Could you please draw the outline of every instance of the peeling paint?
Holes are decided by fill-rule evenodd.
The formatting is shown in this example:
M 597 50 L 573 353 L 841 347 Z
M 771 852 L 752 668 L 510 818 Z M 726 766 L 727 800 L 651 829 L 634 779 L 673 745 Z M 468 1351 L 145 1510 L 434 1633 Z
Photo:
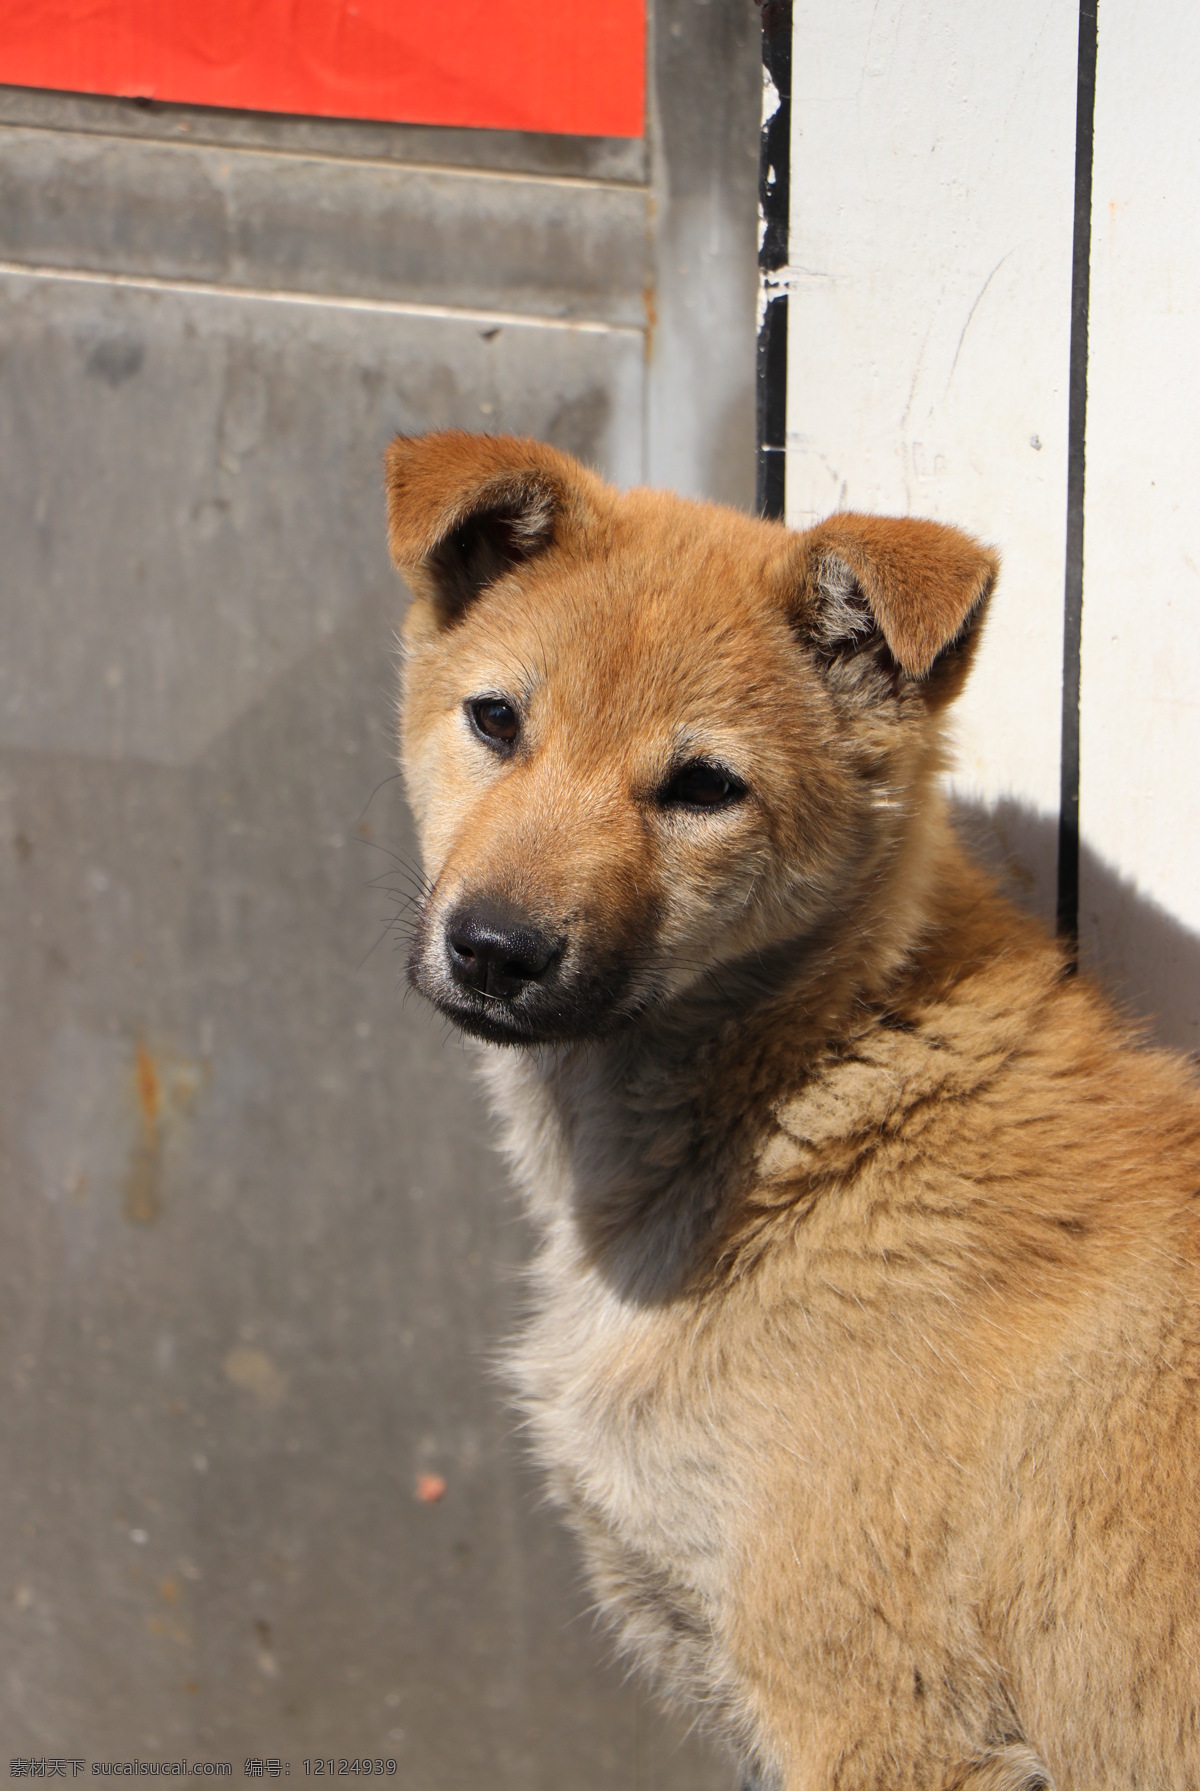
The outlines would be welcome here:
M 764 127 L 769 123 L 778 110 L 781 102 L 781 97 L 778 87 L 765 66 L 763 72 L 763 103 L 762 120 Z
M 833 277 L 825 272 L 789 264 L 776 269 L 763 270 L 760 275 L 757 299 L 757 326 L 760 331 L 768 303 L 777 297 L 787 297 L 804 286 L 826 283 Z M 765 223 L 760 223 L 760 244 L 766 228 Z

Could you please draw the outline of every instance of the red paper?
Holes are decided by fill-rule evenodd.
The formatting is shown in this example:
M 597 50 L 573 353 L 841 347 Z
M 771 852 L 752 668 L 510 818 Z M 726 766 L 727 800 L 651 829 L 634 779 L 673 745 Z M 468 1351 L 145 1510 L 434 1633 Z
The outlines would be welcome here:
M 644 126 L 645 0 L 0 0 L 0 83 L 254 110 L 592 135 L 641 136 Z

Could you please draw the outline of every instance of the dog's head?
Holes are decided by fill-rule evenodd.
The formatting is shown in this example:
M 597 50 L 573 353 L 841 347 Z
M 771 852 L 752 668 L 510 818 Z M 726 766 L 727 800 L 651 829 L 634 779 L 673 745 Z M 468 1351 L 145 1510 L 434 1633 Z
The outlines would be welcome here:
M 411 981 L 463 1029 L 502 1043 L 592 1037 L 645 1010 L 732 980 L 783 951 L 830 951 L 846 927 L 866 935 L 892 867 L 902 859 L 939 764 L 940 712 L 962 684 L 996 568 L 995 556 L 955 530 L 935 523 L 840 514 L 801 534 L 724 509 L 643 490 L 620 494 L 566 455 L 531 441 L 448 432 L 394 441 L 386 460 L 391 554 L 416 595 L 404 631 L 403 761 L 429 885 L 410 954 Z

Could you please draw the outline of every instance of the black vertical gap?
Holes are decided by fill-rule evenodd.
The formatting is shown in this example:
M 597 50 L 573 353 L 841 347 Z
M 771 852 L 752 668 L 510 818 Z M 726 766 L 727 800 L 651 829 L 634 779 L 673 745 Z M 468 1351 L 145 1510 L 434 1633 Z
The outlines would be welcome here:
M 783 518 L 785 498 L 786 394 L 787 379 L 787 296 L 781 281 L 770 278 L 788 265 L 791 109 L 792 0 L 762 0 L 762 47 L 765 93 L 769 79 L 778 95 L 778 105 L 763 123 L 760 141 L 759 208 L 761 242 L 759 260 L 762 317 L 757 338 L 757 507 L 761 516 Z
M 1080 783 L 1080 684 L 1083 583 L 1085 465 L 1092 184 L 1098 0 L 1081 0 L 1079 16 L 1068 434 L 1067 515 L 1064 600 L 1064 637 L 1057 907 L 1057 929 L 1074 953 L 1078 939 L 1080 846 L 1079 833 Z

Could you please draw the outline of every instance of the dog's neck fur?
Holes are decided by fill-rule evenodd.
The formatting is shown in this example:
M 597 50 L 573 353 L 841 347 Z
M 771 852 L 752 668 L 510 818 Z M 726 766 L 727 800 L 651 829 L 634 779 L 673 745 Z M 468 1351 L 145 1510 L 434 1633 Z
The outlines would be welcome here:
M 485 1071 L 512 1167 L 535 1221 L 622 1298 L 655 1305 L 720 1273 L 724 1242 L 738 1226 L 737 1208 L 776 1105 L 803 1097 L 852 1038 L 890 1022 L 889 1011 L 941 981 L 940 964 L 970 968 L 1007 949 L 1013 929 L 1027 930 L 963 854 L 941 807 L 917 844 L 870 869 L 871 914 L 888 916 L 888 924 L 873 926 L 862 905 L 832 914 L 818 933 L 790 941 L 597 1041 L 488 1052 Z

